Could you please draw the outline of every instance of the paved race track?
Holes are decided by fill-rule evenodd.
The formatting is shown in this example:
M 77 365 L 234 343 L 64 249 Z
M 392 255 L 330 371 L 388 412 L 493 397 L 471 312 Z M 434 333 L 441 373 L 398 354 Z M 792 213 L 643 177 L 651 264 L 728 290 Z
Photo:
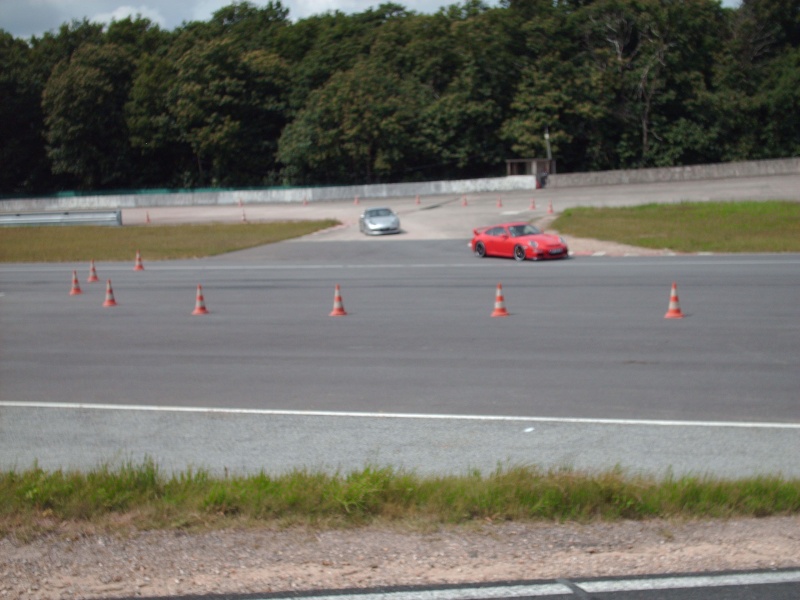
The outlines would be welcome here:
M 503 462 L 596 469 L 620 465 L 630 470 L 716 473 L 727 476 L 773 471 L 799 477 L 800 414 L 800 259 L 797 255 L 612 257 L 576 256 L 567 261 L 527 263 L 472 257 L 462 239 L 350 239 L 352 228 L 211 259 L 150 263 L 139 273 L 129 264 L 98 263 L 100 279 L 111 278 L 117 307 L 103 308 L 105 285 L 84 283 L 89 265 L 1 265 L 0 466 L 89 467 L 99 462 L 152 456 L 168 467 L 204 466 L 216 469 L 358 468 L 368 463 L 387 463 L 432 472 L 490 469 Z M 677 283 L 684 319 L 665 319 L 672 281 Z M 501 283 L 509 318 L 491 318 L 497 285 Z M 340 285 L 347 317 L 330 318 L 336 284 Z M 197 285 L 202 284 L 209 315 L 192 316 Z M 83 295 L 68 296 L 72 268 L 79 270 Z M 457 202 L 428 213 L 451 223 L 444 211 L 457 211 Z M 502 219 L 496 209 L 475 219 Z

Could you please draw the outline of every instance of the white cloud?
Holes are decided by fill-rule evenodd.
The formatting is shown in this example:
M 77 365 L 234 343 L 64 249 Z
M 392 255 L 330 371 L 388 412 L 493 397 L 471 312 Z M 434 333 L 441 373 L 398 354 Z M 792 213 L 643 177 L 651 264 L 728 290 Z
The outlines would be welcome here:
M 109 24 L 113 21 L 121 21 L 128 17 L 135 18 L 138 16 L 148 19 L 162 28 L 167 27 L 167 22 L 164 16 L 156 9 L 146 6 L 140 6 L 136 7 L 130 6 L 120 6 L 109 12 L 97 14 L 89 18 L 91 21 L 105 24 Z
M 95 22 L 108 23 L 113 19 L 119 19 L 140 14 L 167 30 L 173 30 L 185 22 L 209 20 L 214 12 L 225 6 L 232 4 L 235 0 L 144 0 L 145 4 L 136 6 L 123 4 L 116 0 L 0 0 L 0 28 L 19 38 L 39 36 L 48 31 L 57 31 L 62 24 L 88 19 Z M 456 4 L 463 4 L 465 0 L 281 0 L 282 5 L 289 10 L 289 19 L 296 20 L 331 11 L 339 10 L 348 14 L 365 11 L 388 1 L 394 1 L 409 10 L 420 13 L 434 13 L 441 7 Z M 723 0 L 724 6 L 738 6 L 741 0 Z M 269 0 L 250 0 L 255 6 L 265 6 Z M 490 6 L 497 6 L 500 0 L 483 0 Z

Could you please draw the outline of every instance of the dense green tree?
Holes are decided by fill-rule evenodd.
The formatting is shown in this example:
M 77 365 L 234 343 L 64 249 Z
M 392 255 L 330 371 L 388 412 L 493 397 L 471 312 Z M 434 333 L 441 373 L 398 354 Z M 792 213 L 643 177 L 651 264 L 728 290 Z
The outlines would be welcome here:
M 36 192 L 39 177 L 46 176 L 49 169 L 41 139 L 42 119 L 40 103 L 41 88 L 36 82 L 35 74 L 29 67 L 31 51 L 27 44 L 0 29 L 0 166 L 0 193 Z
M 136 186 L 153 187 L 186 187 L 191 185 L 194 179 L 194 162 L 191 146 L 182 140 L 176 121 L 171 112 L 169 102 L 169 94 L 176 76 L 177 68 L 169 58 L 146 55 L 137 62 L 137 69 L 125 107 L 125 117 L 129 132 L 132 151 L 137 167 L 136 172 L 131 174 L 131 184 Z
M 425 110 L 426 132 L 431 145 L 429 151 L 448 167 L 440 172 L 448 177 L 471 177 L 504 174 L 504 160 L 509 156 L 507 144 L 500 135 L 500 130 L 510 108 L 520 71 L 521 64 L 513 50 L 513 37 L 507 13 L 498 9 L 488 9 L 482 2 L 472 1 L 461 6 L 455 5 L 439 12 L 449 21 L 448 35 L 451 39 L 451 61 L 456 67 L 454 74 L 444 89 Z
M 70 58 L 56 65 L 44 89 L 42 102 L 45 118 L 48 151 L 55 173 L 67 173 L 73 175 L 82 189 L 108 188 L 123 185 L 128 177 L 130 146 L 124 115 L 124 105 L 127 99 L 134 67 L 133 59 L 127 51 L 113 44 L 83 44 Z
M 285 102 L 283 96 L 288 75 L 286 64 L 277 55 L 259 50 L 241 51 L 235 40 L 223 38 L 196 45 L 177 60 L 175 77 L 167 98 L 169 114 L 174 122 L 180 141 L 191 147 L 197 167 L 196 183 L 200 185 L 252 185 L 268 183 L 277 176 L 275 157 L 278 139 L 285 122 Z
M 321 88 L 336 74 L 350 70 L 359 59 L 368 55 L 376 33 L 376 27 L 382 22 L 380 17 L 368 12 L 366 17 L 359 15 L 346 15 L 338 11 L 304 19 L 280 34 L 281 49 L 280 54 L 286 58 L 292 66 L 291 88 L 289 92 L 289 104 L 293 115 L 303 108 L 312 92 Z
M 617 96 L 612 81 L 598 70 L 586 42 L 584 17 L 571 6 L 536 2 L 527 3 L 513 2 L 511 12 L 525 14 L 528 19 L 522 27 L 526 42 L 525 61 L 509 115 L 503 125 L 502 134 L 510 143 L 514 155 L 522 157 L 546 157 L 548 149 L 544 134 L 548 133 L 553 157 L 557 160 L 558 171 L 576 171 L 611 168 L 615 160 L 615 148 L 618 132 L 613 106 Z
M 292 22 L 280 0 L 261 5 L 239 0 L 216 11 L 209 21 L 186 23 L 169 33 L 140 17 L 118 20 L 107 26 L 78 20 L 25 42 L 0 31 L 0 193 L 126 187 L 347 183 L 476 177 L 503 174 L 504 158 L 545 156 L 545 130 L 560 172 L 685 164 L 791 156 L 798 154 L 800 0 L 744 0 L 738 8 L 725 8 L 716 0 L 502 0 L 496 9 L 479 0 L 467 0 L 441 8 L 434 14 L 417 14 L 394 2 L 354 14 L 330 12 Z
M 286 177 L 296 183 L 320 182 L 326 183 L 376 182 L 402 176 L 405 166 L 417 160 L 424 149 L 418 126 L 421 105 L 425 102 L 425 91 L 418 83 L 382 69 L 366 59 L 357 63 L 352 70 L 335 74 L 324 87 L 312 93 L 306 106 L 287 127 L 280 141 L 279 158 L 286 166 Z
M 288 9 L 284 8 L 280 1 L 270 1 L 264 7 L 260 8 L 249 2 L 235 2 L 216 11 L 213 15 L 208 25 L 209 37 L 216 38 L 223 37 L 237 40 L 243 50 L 268 50 L 272 52 L 278 52 L 279 33 L 290 25 Z

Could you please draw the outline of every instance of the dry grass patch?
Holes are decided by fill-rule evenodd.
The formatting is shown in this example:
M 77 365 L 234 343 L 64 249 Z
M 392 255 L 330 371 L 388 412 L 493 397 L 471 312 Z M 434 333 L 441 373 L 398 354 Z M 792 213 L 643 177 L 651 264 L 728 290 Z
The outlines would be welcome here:
M 162 226 L 125 226 L 121 227 L 77 226 L 9 227 L 0 229 L 0 262 L 70 262 L 95 260 L 100 261 L 128 261 L 138 249 L 148 261 L 159 260 L 197 258 L 222 254 L 298 237 L 338 225 L 334 220 L 230 224 L 193 224 Z
M 580 207 L 566 210 L 551 226 L 563 234 L 612 241 L 634 246 L 657 249 L 667 249 L 677 252 L 766 253 L 781 252 L 800 252 L 800 202 L 765 201 L 761 202 L 706 202 L 670 204 L 653 204 L 630 207 L 608 208 L 590 208 Z

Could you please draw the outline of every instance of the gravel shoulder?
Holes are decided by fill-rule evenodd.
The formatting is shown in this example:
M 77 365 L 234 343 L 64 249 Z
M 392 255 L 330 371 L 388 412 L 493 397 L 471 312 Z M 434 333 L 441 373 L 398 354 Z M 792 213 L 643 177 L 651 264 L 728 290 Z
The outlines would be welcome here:
M 451 584 L 500 581 L 679 573 L 800 567 L 800 517 L 679 522 L 661 520 L 587 524 L 519 523 L 484 523 L 420 533 L 393 527 L 371 526 L 357 529 L 316 531 L 303 528 L 230 530 L 193 534 L 181 532 L 142 532 L 116 536 L 62 527 L 61 531 L 24 543 L 11 538 L 0 539 L 0 597 L 32 599 L 151 597 L 168 595 L 283 592 L 404 585 Z

